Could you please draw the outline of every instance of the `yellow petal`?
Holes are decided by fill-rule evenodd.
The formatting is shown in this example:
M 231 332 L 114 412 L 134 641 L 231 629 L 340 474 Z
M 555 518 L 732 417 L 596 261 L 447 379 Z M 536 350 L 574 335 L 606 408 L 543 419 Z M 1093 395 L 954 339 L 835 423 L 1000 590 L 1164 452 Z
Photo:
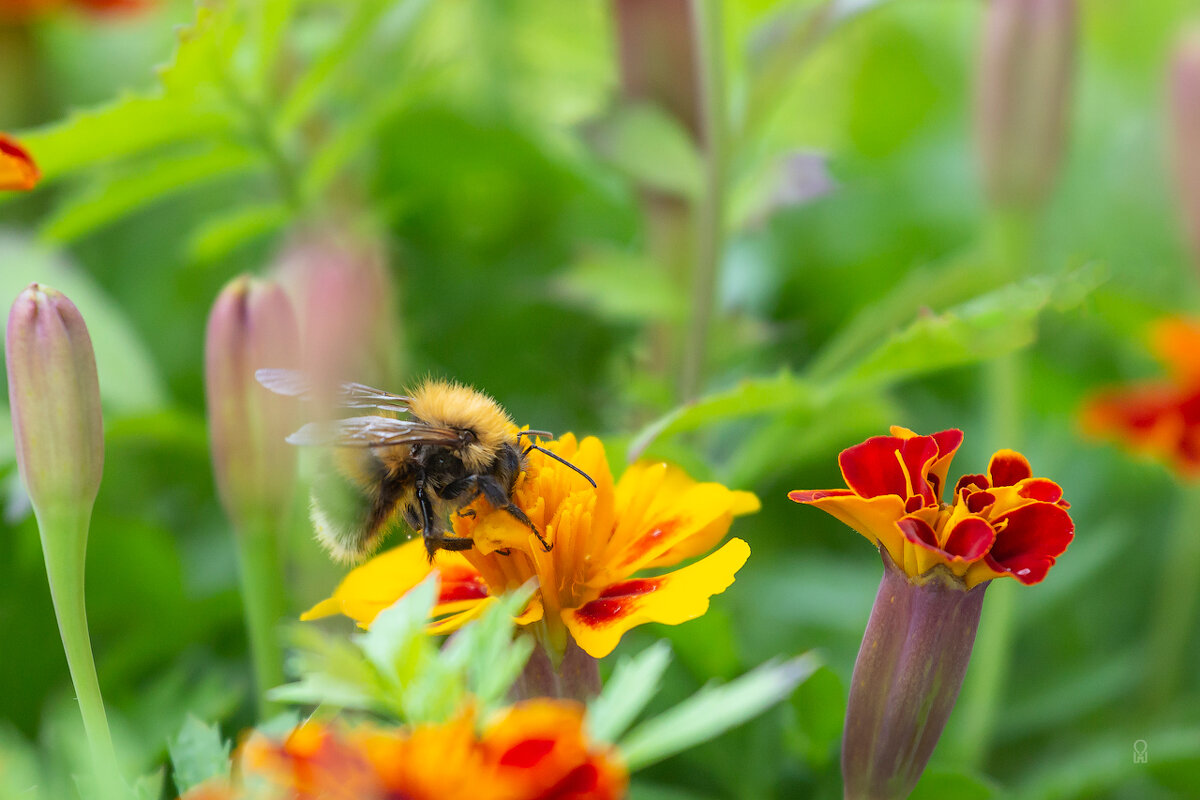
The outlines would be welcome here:
M 603 657 L 612 651 L 625 631 L 642 623 L 655 622 L 675 625 L 695 618 L 707 612 L 710 596 L 724 591 L 733 581 L 736 573 L 750 556 L 749 546 L 742 539 L 732 539 L 715 553 L 687 567 L 662 576 L 624 581 L 606 588 L 598 598 L 578 608 L 563 610 L 562 617 L 574 639 L 585 652 L 596 658 Z
M 906 540 L 896 523 L 905 515 L 904 500 L 894 495 L 883 495 L 873 498 L 863 498 L 848 492 L 844 494 L 836 494 L 805 501 L 807 504 L 820 508 L 857 531 L 874 544 L 886 548 L 896 564 L 905 566 L 904 545 Z

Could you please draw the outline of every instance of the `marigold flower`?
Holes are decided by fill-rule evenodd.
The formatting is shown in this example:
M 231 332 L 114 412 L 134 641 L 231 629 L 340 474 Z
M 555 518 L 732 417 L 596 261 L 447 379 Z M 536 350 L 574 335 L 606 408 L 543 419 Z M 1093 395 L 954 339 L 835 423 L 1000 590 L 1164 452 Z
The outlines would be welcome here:
M 519 622 L 526 624 L 542 620 L 559 655 L 565 650 L 568 635 L 595 659 L 610 653 L 626 630 L 649 621 L 676 625 L 706 613 L 710 597 L 725 590 L 750 554 L 747 543 L 734 538 L 712 554 L 682 569 L 652 577 L 632 577 L 643 570 L 670 566 L 708 551 L 723 538 L 735 516 L 757 511 L 760 503 L 752 493 L 730 490 L 717 483 L 696 483 L 679 468 L 663 463 L 639 463 L 629 468 L 615 485 L 601 442 L 590 436 L 579 443 L 569 434 L 545 446 L 580 468 L 597 482 L 594 488 L 567 466 L 536 451 L 529 453 L 529 468 L 514 492 L 514 500 L 553 547 L 547 552 L 527 526 L 480 500 L 454 518 L 455 534 L 473 538 L 476 548 L 458 554 L 439 550 L 431 566 L 417 540 L 388 551 L 351 572 L 332 596 L 305 613 L 305 620 L 342 612 L 366 627 L 377 614 L 417 584 L 433 569 L 441 574 L 441 588 L 431 632 L 448 633 L 475 617 L 494 596 L 516 588 L 535 576 L 540 588 Z
M 239 750 L 242 780 L 237 788 L 221 780 L 194 788 L 183 800 L 247 800 L 253 798 L 286 796 L 295 800 L 385 800 L 398 797 L 414 800 L 611 800 L 624 797 L 629 777 L 613 750 L 588 743 L 583 726 L 584 706 L 572 702 L 536 700 L 511 707 L 477 734 L 470 713 L 443 724 L 394 729 L 367 727 L 348 729 L 305 723 L 280 742 L 256 733 Z
M 69 0 L 0 0 L 0 22 L 30 20 L 58 10 L 67 5 L 72 5 L 81 10 L 101 14 L 132 12 L 144 10 L 155 4 L 155 0 Z
M 1188 479 L 1200 475 L 1200 322 L 1170 318 L 1156 323 L 1151 333 L 1151 348 L 1168 371 L 1168 379 L 1137 383 L 1100 392 L 1087 402 L 1081 414 L 1083 429 L 1090 434 L 1116 439 L 1132 450 L 1157 457 Z
M 941 501 L 950 462 L 963 440 L 962 431 L 948 430 L 925 437 L 895 426 L 889 436 L 874 437 L 841 453 L 839 461 L 848 489 L 790 492 L 791 500 L 819 507 L 851 526 L 879 547 L 885 570 L 854 668 L 843 738 L 842 766 L 847 798 L 905 798 L 918 781 L 953 708 L 967 668 L 988 581 L 1009 575 L 1026 584 L 1039 583 L 1073 538 L 1073 526 L 1060 487 L 1049 479 L 1034 477 L 1027 459 L 1010 449 L 993 455 L 986 475 L 966 475 L 957 482 L 950 504 Z
M 41 173 L 28 151 L 11 137 L 0 132 L 0 190 L 10 190 L 25 191 L 33 189 L 40 179 Z
M 950 462 L 964 438 L 961 431 L 949 430 L 925 437 L 894 425 L 889 436 L 877 436 L 842 452 L 838 460 L 848 489 L 792 491 L 789 499 L 821 508 L 847 524 L 887 552 L 895 564 L 915 580 L 922 580 L 939 564 L 969 588 L 997 577 L 1011 576 L 1028 585 L 1040 582 L 1071 540 L 1074 531 L 1060 487 L 1049 479 L 1033 477 L 1029 462 L 1016 451 L 1002 450 L 993 455 L 987 475 L 965 475 L 958 481 L 950 504 L 940 502 Z

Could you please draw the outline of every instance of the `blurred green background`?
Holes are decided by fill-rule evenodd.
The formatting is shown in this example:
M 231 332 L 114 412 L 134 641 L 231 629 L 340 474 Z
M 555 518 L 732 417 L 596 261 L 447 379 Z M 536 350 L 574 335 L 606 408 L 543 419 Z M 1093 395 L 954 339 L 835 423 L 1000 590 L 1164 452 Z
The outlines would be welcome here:
M 896 423 L 924 433 L 959 426 L 967 436 L 950 476 L 982 471 L 993 449 L 1013 445 L 1066 490 L 1078 536 L 1043 584 L 1008 592 L 1015 616 L 1002 692 L 980 735 L 965 695 L 915 796 L 926 798 L 1200 798 L 1200 638 L 1186 616 L 1182 662 L 1162 665 L 1148 656 L 1168 544 L 1186 493 L 1165 468 L 1082 438 L 1076 415 L 1096 387 L 1157 374 L 1145 346 L 1146 324 L 1167 313 L 1195 311 L 1196 271 L 1185 250 L 1169 160 L 1165 80 L 1169 55 L 1190 12 L 1183 0 L 1123 4 L 1084 0 L 1066 159 L 1033 248 L 1032 280 L 1010 287 L 993 257 L 970 117 L 984 4 L 967 0 L 894 0 L 827 7 L 815 2 L 744 0 L 713 4 L 727 138 L 726 231 L 697 403 L 683 407 L 675 353 L 656 358 L 655 337 L 684 338 L 696 305 L 652 241 L 647 186 L 666 198 L 703 179 L 686 132 L 666 115 L 622 104 L 611 4 L 594 0 L 236 2 L 215 3 L 172 56 L 197 12 L 183 1 L 107 18 L 65 10 L 0 28 L 0 127 L 26 142 L 47 175 L 37 192 L 0 201 L 0 297 L 12 298 L 32 279 L 63 289 L 80 307 L 95 337 L 106 416 L 106 470 L 90 534 L 88 602 L 100 681 L 132 763 L 151 768 L 188 713 L 221 721 L 227 736 L 253 723 L 249 671 L 230 529 L 215 499 L 205 428 L 203 346 L 205 317 L 221 285 L 243 271 L 267 275 L 294 233 L 318 222 L 382 247 L 393 284 L 397 334 L 373 379 L 397 388 L 426 373 L 453 377 L 491 392 L 523 423 L 605 437 L 615 456 L 653 420 L 662 422 L 648 452 L 680 461 L 695 474 L 759 493 L 764 510 L 734 526 L 755 552 L 706 617 L 676 628 L 641 628 L 625 638 L 618 655 L 667 636 L 678 653 L 661 704 L 777 656 L 818 648 L 829 664 L 784 707 L 710 744 L 635 776 L 634 798 L 840 798 L 837 751 L 849 675 L 881 570 L 863 539 L 825 515 L 787 502 L 787 490 L 838 486 L 837 452 Z M 5 500 L 0 549 L 0 748 L 51 759 L 70 746 L 74 709 L 35 528 L 17 481 L 8 424 L 0 425 Z M 1021 441 L 999 441 L 988 421 L 983 361 L 1025 347 Z M 341 572 L 312 545 L 299 498 L 290 559 L 293 610 L 326 596 Z M 809 193 L 775 203 L 783 156 L 801 152 Z M 1165 674 L 1183 676 L 1158 708 L 1143 701 Z M 1148 764 L 1134 764 L 1134 741 L 1147 742 Z

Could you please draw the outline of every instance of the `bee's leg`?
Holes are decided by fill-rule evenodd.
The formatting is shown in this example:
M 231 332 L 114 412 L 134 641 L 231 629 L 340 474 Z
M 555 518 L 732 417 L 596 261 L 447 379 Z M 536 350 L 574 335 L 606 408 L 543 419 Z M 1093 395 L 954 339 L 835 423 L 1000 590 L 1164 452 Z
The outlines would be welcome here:
M 461 551 L 471 549 L 474 544 L 472 539 L 455 536 L 441 536 L 434 538 L 426 539 L 427 548 L 432 541 L 434 551 L 441 549 L 452 551 Z
M 430 563 L 441 546 L 444 538 L 434 526 L 434 515 L 431 503 L 426 493 L 423 479 L 418 478 L 415 485 L 415 495 L 420 507 L 422 526 L 421 531 Z
M 510 502 L 500 508 L 508 513 L 520 522 L 524 524 L 534 533 L 545 552 L 550 552 L 553 548 L 553 544 L 548 542 L 522 509 Z

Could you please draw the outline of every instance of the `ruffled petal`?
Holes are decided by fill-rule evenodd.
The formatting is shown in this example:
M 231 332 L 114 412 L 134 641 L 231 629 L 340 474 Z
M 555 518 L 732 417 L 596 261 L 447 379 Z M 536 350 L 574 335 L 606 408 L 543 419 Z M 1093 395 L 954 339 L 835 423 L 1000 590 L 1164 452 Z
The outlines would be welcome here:
M 903 438 L 894 436 L 876 436 L 843 451 L 838 458 L 845 484 L 858 495 L 865 498 L 894 495 L 903 499 L 919 495 L 928 505 L 935 502 L 934 490 L 926 479 L 926 474 L 938 456 L 938 445 L 932 437 Z
M 885 495 L 869 499 L 858 496 L 848 490 L 823 490 L 807 491 L 797 490 L 789 493 L 788 497 L 794 501 L 814 506 L 833 516 L 858 532 L 874 545 L 886 547 L 896 564 L 904 564 L 903 547 L 904 537 L 896 523 L 907 514 L 903 500 L 894 495 Z
M 992 487 L 1013 486 L 1033 476 L 1032 469 L 1028 461 L 1021 453 L 1008 449 L 1003 449 L 994 454 L 989 465 L 988 476 Z
M 750 556 L 749 546 L 742 539 L 732 539 L 717 551 L 692 565 L 662 576 L 629 580 L 608 587 L 595 599 L 577 608 L 563 609 L 562 618 L 573 637 L 582 649 L 594 658 L 606 656 L 614 649 L 624 632 L 647 621 L 675 625 L 695 618 L 707 612 L 710 596 L 724 591 L 733 581 L 736 573 Z

